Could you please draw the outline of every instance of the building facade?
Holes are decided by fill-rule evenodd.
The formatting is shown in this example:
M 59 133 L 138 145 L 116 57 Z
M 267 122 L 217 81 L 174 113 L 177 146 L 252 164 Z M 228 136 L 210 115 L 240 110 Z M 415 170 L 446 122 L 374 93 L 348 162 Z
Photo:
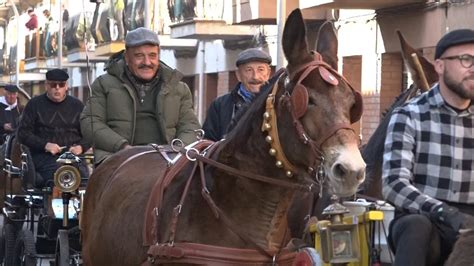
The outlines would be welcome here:
M 89 85 L 101 73 L 108 57 L 124 48 L 121 26 L 126 31 L 142 26 L 148 27 L 160 35 L 162 60 L 167 64 L 180 70 L 193 93 L 196 113 L 202 123 L 211 100 L 235 87 L 237 81 L 235 74 L 235 61 L 239 52 L 250 47 L 261 47 L 272 55 L 274 69 L 283 65 L 279 37 L 285 17 L 295 8 L 302 8 L 311 44 L 315 40 L 318 27 L 326 20 L 333 20 L 338 30 L 341 72 L 364 97 L 364 116 L 354 127 L 365 143 L 379 123 L 382 113 L 410 82 L 400 55 L 400 45 L 394 30 L 400 30 L 412 45 L 420 50 L 427 58 L 432 59 L 437 40 L 447 31 L 459 28 L 474 28 L 474 19 L 471 15 L 474 10 L 474 3 L 470 0 L 222 0 L 126 0 L 122 10 L 116 0 L 84 0 L 80 1 L 64 0 L 4 0 L 0 8 L 0 40 L 3 44 L 0 52 L 3 59 L 0 69 L 3 83 L 18 83 L 24 90 L 33 95 L 43 92 L 44 74 L 50 68 L 59 67 L 67 69 L 71 76 L 70 83 L 71 93 L 85 101 L 90 94 Z M 33 8 L 40 24 L 36 30 L 28 30 L 24 24 L 30 19 L 26 11 Z M 48 10 L 52 18 L 45 16 L 44 10 Z

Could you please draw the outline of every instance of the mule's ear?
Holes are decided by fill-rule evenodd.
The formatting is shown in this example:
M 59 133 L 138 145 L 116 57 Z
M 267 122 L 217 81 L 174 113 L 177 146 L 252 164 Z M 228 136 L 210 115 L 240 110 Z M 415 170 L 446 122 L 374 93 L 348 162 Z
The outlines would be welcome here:
M 417 50 L 412 47 L 405 39 L 401 32 L 398 29 L 397 32 L 400 42 L 401 48 L 401 52 L 404 62 L 408 69 L 417 88 L 423 88 L 422 84 L 421 75 L 416 67 L 415 62 L 412 56 L 414 52 L 417 56 L 425 76 L 427 82 L 430 87 L 436 82 L 438 81 L 438 75 L 432 63 Z
M 300 63 L 303 55 L 308 55 L 308 47 L 306 37 L 306 30 L 304 21 L 300 9 L 296 9 L 291 12 L 286 21 L 285 24 L 282 41 L 283 47 L 283 51 L 287 60 L 288 60 L 289 65 L 294 65 Z
M 327 21 L 321 25 L 319 30 L 317 39 L 316 44 L 317 50 L 323 57 L 324 61 L 330 65 L 333 69 L 337 70 L 338 66 L 338 59 L 337 55 L 338 49 L 338 42 L 335 28 L 332 22 Z

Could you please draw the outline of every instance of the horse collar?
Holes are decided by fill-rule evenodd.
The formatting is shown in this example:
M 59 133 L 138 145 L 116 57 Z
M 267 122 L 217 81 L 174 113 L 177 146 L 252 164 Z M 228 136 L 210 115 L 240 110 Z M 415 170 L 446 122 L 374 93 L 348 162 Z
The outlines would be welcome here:
M 269 143 L 271 147 L 269 151 L 270 155 L 275 157 L 276 161 L 275 165 L 279 168 L 283 168 L 286 172 L 286 177 L 292 177 L 296 169 L 290 161 L 286 157 L 282 148 L 279 137 L 277 123 L 277 119 L 274 104 L 279 82 L 277 81 L 274 85 L 271 92 L 268 96 L 266 100 L 266 110 L 263 115 L 262 132 L 267 131 L 268 133 L 265 139 L 267 143 Z

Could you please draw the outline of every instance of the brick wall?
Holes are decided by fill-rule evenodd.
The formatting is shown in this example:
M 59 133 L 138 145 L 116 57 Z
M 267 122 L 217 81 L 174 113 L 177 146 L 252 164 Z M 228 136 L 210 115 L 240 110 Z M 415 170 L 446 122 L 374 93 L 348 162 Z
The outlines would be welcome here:
M 229 88 L 229 79 L 230 73 L 228 72 L 219 72 L 218 75 L 217 92 L 217 96 L 220 96 L 228 92 Z
M 364 109 L 362 125 L 361 131 L 362 139 L 362 144 L 366 144 L 369 139 L 378 126 L 380 121 L 380 96 L 379 92 L 370 92 L 368 93 L 363 93 Z
M 354 89 L 360 92 L 361 90 L 361 84 L 362 62 L 362 56 L 358 55 L 359 56 L 348 56 L 343 58 L 343 67 L 342 72 L 345 78 L 350 82 Z M 362 122 L 360 121 L 352 125 L 353 129 L 355 130 L 356 134 L 361 134 L 361 126 Z M 364 120 L 365 113 L 361 119 Z
M 381 80 L 380 99 L 380 111 L 379 115 L 389 108 L 396 98 L 401 92 L 403 85 L 402 86 L 403 77 L 402 79 L 403 67 L 403 60 L 399 52 L 395 53 L 386 53 L 382 54 Z

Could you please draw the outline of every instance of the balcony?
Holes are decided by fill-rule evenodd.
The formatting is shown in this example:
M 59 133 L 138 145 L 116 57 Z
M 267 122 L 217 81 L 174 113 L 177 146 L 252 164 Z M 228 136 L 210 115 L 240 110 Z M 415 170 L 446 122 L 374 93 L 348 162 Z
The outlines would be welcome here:
M 232 5 L 233 19 L 233 24 L 250 25 L 276 25 L 277 7 L 278 3 L 277 0 L 234 0 Z M 306 21 L 311 21 L 331 19 L 333 17 L 327 17 L 326 9 L 320 9 L 318 10 L 312 10 L 309 12 L 302 10 L 303 16 Z M 305 2 L 302 0 L 286 0 L 286 7 L 285 7 L 287 15 L 293 10 L 301 6 L 300 2 Z
M 0 18 L 5 18 L 9 17 L 10 14 L 11 2 L 16 5 L 21 14 L 21 10 L 26 10 L 29 8 L 36 6 L 37 4 L 42 2 L 42 0 L 0 0 Z
M 378 9 L 389 8 L 411 4 L 425 3 L 429 0 L 306 0 L 304 1 L 300 1 L 300 8 L 305 9 L 318 9 L 322 8 L 329 9 L 372 9 L 376 10 Z
M 209 1 L 198 0 L 192 5 L 185 1 L 176 1 L 174 6 L 170 5 L 168 9 L 172 23 L 170 26 L 170 34 L 171 38 L 184 38 L 189 39 L 212 40 L 218 39 L 225 40 L 236 40 L 252 36 L 252 29 L 250 26 L 236 25 L 232 25 L 230 19 L 227 21 L 224 15 L 225 2 L 218 0 Z M 180 2 L 180 7 L 176 4 Z

